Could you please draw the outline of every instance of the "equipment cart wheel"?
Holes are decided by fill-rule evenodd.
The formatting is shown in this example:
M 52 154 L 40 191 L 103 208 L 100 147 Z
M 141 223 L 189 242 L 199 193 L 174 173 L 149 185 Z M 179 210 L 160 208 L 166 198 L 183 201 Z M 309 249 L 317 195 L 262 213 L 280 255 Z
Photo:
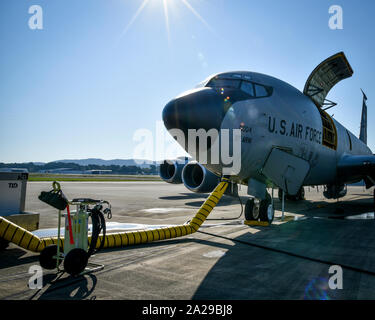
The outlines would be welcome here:
M 56 257 L 57 253 L 57 245 L 49 245 L 42 250 L 40 255 L 39 258 L 40 265 L 45 269 L 50 270 L 55 269 L 57 266 L 57 261 Z M 59 264 L 61 263 L 62 259 L 57 259 L 59 260 Z
M 68 252 L 69 253 L 65 256 L 64 263 L 64 271 L 73 276 L 77 276 L 78 275 L 85 270 L 86 267 L 88 262 L 88 255 L 86 251 L 80 248 L 75 248 Z

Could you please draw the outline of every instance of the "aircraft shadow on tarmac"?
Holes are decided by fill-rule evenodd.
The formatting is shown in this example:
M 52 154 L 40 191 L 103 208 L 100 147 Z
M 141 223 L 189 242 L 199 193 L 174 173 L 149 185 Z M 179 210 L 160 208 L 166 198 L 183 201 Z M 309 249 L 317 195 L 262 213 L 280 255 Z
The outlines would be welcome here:
M 363 214 L 374 210 L 373 201 L 373 196 L 366 194 L 352 194 L 336 202 L 329 202 L 325 200 L 317 201 L 316 200 L 312 201 L 308 199 L 300 201 L 285 201 L 285 210 L 292 213 L 298 214 L 320 216 L 334 215 L 339 218 L 341 216 L 343 217 L 356 214 Z M 172 196 L 158 197 L 162 200 L 181 200 L 202 199 L 198 201 L 189 201 L 184 203 L 187 206 L 199 208 L 207 197 L 207 194 L 181 193 L 177 196 Z M 224 196 L 217 205 L 218 207 L 231 205 L 240 204 L 238 197 Z M 281 202 L 276 196 L 274 199 L 275 210 L 281 211 Z M 244 196 L 241 196 L 241 203 L 245 206 L 248 197 Z M 358 199 L 353 199 L 354 195 Z
M 253 227 L 257 232 L 249 232 L 223 242 L 223 237 L 213 228 L 201 229 L 198 233 L 208 233 L 214 236 L 208 240 L 193 238 L 174 239 L 141 245 L 144 248 L 155 248 L 192 243 L 199 243 L 222 255 L 204 277 L 191 299 L 340 299 L 375 298 L 375 250 L 369 251 L 371 246 L 375 241 L 375 221 L 322 219 L 307 219 L 296 221 L 292 220 L 282 224 L 274 224 L 269 227 Z M 367 212 L 373 208 L 371 197 L 363 197 L 352 202 L 342 200 L 339 204 L 352 215 Z M 332 290 L 328 288 L 329 267 L 335 264 L 342 265 L 344 270 L 345 278 L 344 290 Z M 334 212 L 338 204 L 333 202 L 328 204 L 323 201 L 319 205 L 328 205 L 323 209 L 329 212 Z M 316 203 L 306 200 L 307 206 L 318 211 L 323 215 L 320 208 L 316 208 Z M 350 267 L 373 272 L 373 275 L 350 269 Z M 296 214 L 301 206 L 294 203 Z M 318 214 L 313 210 L 309 210 L 312 216 Z M 108 249 L 112 251 L 125 250 L 118 248 Z M 275 206 L 282 205 L 275 199 Z M 287 205 L 288 211 L 293 212 L 289 208 L 293 205 Z
M 310 217 L 323 217 L 337 219 L 344 218 L 348 216 L 360 215 L 366 213 L 375 211 L 374 210 L 373 198 L 369 195 L 357 194 L 361 197 L 353 200 L 352 197 L 343 198 L 336 202 L 329 202 L 324 200 L 318 201 L 304 200 L 295 202 L 291 201 L 285 201 L 285 211 L 296 214 L 301 214 Z M 282 211 L 281 203 L 282 202 L 275 198 L 275 210 Z
M 185 192 L 187 193 L 179 193 L 179 195 L 177 196 L 165 196 L 159 197 L 159 199 L 166 200 L 179 200 L 190 199 L 194 198 L 205 199 L 207 198 L 207 194 L 198 193 L 194 193 L 190 192 L 191 193 Z
M 341 299 L 375 299 L 375 252 L 371 249 L 375 240 L 375 221 L 350 220 L 308 219 L 299 221 L 291 221 L 284 224 L 267 227 L 256 227 L 259 231 L 255 233 L 247 233 L 231 240 L 231 244 L 225 244 L 211 240 L 199 240 L 203 244 L 222 249 L 223 254 L 202 281 L 192 298 L 197 299 L 304 299 L 312 300 Z M 329 274 L 328 270 L 331 265 L 342 265 L 344 281 L 343 290 L 331 290 L 328 285 Z M 206 229 L 202 232 L 216 234 L 215 229 Z M 351 268 L 366 270 L 362 272 Z
M 303 214 L 308 218 L 319 217 L 329 219 L 311 219 L 296 221 L 290 221 L 286 223 L 269 227 L 256 227 L 257 233 L 247 233 L 233 239 L 233 244 L 229 245 L 211 240 L 194 240 L 222 250 L 223 254 L 204 278 L 194 294 L 193 299 L 317 299 L 321 300 L 332 299 L 375 299 L 375 255 L 374 250 L 369 251 L 375 240 L 374 226 L 375 220 L 364 221 L 360 220 L 343 220 L 347 216 L 360 215 L 374 210 L 373 199 L 370 195 L 358 194 L 361 198 L 355 199 L 351 195 L 337 202 L 317 201 L 306 200 L 298 202 L 286 202 L 285 206 L 287 213 Z M 329 267 L 335 264 L 342 265 L 345 273 L 345 290 L 333 290 L 328 287 L 328 280 L 330 276 L 328 272 Z M 275 202 L 275 210 L 281 210 L 281 203 L 276 197 Z M 230 201 L 226 204 L 232 204 L 237 199 L 226 197 Z M 203 231 L 214 234 L 215 230 L 210 228 Z M 197 201 L 188 204 L 194 206 L 202 203 Z M 241 197 L 244 204 L 247 197 Z
M 375 221 L 322 219 L 307 219 L 296 221 L 292 220 L 282 224 L 274 224 L 269 227 L 251 227 L 258 232 L 249 232 L 233 238 L 226 238 L 214 228 L 201 229 L 198 233 L 211 234 L 211 238 L 207 240 L 190 237 L 140 245 L 140 247 L 155 249 L 167 246 L 186 244 L 194 242 L 206 246 L 212 251 L 222 253 L 217 261 L 204 277 L 191 298 L 195 300 L 204 299 L 320 299 L 375 299 L 375 250 L 370 249 L 375 240 Z M 328 288 L 329 267 L 335 264 L 343 266 L 344 279 L 344 290 L 332 290 Z M 107 249 L 106 251 L 120 251 L 133 249 L 133 247 Z M 366 270 L 364 273 L 352 269 Z M 371 207 L 366 204 L 367 211 Z M 209 255 L 203 259 L 210 259 Z
M 207 198 L 208 194 L 183 193 L 179 193 L 181 194 L 177 196 L 171 196 L 159 197 L 159 199 L 164 200 L 181 200 L 202 199 L 198 201 L 191 201 L 185 202 L 185 205 L 193 207 L 200 207 Z M 219 202 L 217 205 L 218 207 L 223 206 L 225 206 L 239 203 L 238 197 L 226 196 L 224 196 Z M 246 197 L 241 197 L 241 200 L 244 204 L 246 200 Z

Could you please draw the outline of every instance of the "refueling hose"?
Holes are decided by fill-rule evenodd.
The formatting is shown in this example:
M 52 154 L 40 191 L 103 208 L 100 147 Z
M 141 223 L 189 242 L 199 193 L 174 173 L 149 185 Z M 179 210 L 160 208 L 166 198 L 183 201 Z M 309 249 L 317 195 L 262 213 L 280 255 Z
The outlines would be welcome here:
M 88 250 L 88 256 L 90 256 L 103 248 L 105 242 L 106 232 L 106 224 L 103 212 L 102 211 L 102 206 L 97 204 L 94 208 L 90 209 L 90 214 L 92 222 L 92 232 L 90 244 Z M 99 244 L 98 247 L 94 244 L 97 244 L 97 241 L 100 235 L 101 232 L 103 235 Z
M 228 185 L 228 180 L 224 177 L 222 180 L 201 206 L 196 214 L 191 221 L 187 224 L 167 227 L 163 227 L 151 230 L 144 230 L 115 233 L 98 236 L 96 240 L 90 236 L 87 238 L 90 244 L 89 250 L 94 250 L 90 248 L 101 248 L 120 247 L 146 243 L 161 240 L 175 238 L 191 234 L 197 231 L 217 204 L 223 195 Z M 41 252 L 46 246 L 54 244 L 59 245 L 63 250 L 64 242 L 62 237 L 59 244 L 57 237 L 52 237 L 40 238 L 34 235 L 30 232 L 0 216 L 0 238 L 13 243 L 27 250 L 35 252 Z M 93 246 L 90 246 L 92 241 Z

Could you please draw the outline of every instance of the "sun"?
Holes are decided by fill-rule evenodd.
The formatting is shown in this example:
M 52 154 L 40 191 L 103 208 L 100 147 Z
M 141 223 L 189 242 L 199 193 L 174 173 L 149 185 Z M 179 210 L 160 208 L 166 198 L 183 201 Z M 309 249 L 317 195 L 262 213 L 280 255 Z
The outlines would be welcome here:
M 170 33 L 169 18 L 168 3 L 172 1 L 179 1 L 184 4 L 187 9 L 192 13 L 193 13 L 195 17 L 201 21 L 212 33 L 214 31 L 213 30 L 207 22 L 194 8 L 189 2 L 188 0 L 143 0 L 143 1 L 138 8 L 127 25 L 126 26 L 123 31 L 121 37 L 125 35 L 130 28 L 134 23 L 143 10 L 147 5 L 150 1 L 156 2 L 157 1 L 161 3 L 162 3 L 164 11 L 165 20 L 167 36 L 168 36 L 168 41 L 170 44 Z

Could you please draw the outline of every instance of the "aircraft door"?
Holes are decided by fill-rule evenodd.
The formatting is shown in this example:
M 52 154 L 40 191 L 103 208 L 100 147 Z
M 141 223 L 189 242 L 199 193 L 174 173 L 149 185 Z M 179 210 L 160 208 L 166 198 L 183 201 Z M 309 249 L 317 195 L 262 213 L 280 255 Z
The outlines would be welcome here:
M 297 194 L 301 187 L 310 169 L 309 162 L 301 158 L 297 157 L 290 153 L 277 148 L 273 148 L 263 167 L 262 172 L 263 174 L 279 187 L 291 195 Z

